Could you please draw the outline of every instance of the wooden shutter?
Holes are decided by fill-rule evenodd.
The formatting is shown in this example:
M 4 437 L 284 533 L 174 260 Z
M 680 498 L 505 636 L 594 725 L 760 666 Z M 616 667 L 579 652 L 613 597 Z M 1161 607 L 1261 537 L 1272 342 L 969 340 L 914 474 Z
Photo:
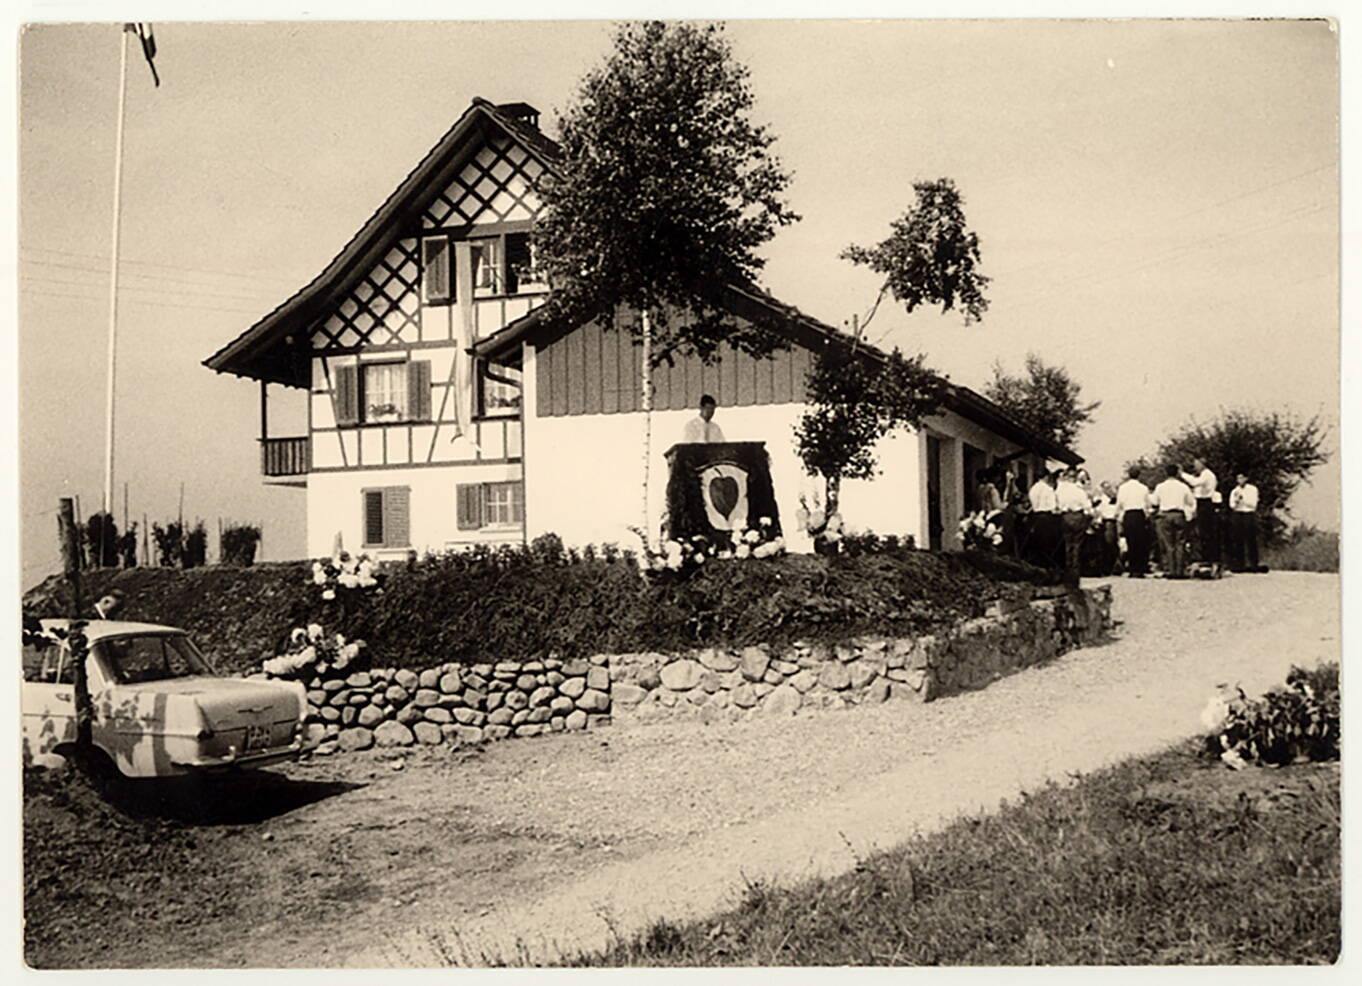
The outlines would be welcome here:
M 424 300 L 428 302 L 442 302 L 452 300 L 451 254 L 448 238 L 442 236 L 423 239 L 422 243 L 423 255 L 423 286 Z
M 337 425 L 355 425 L 359 417 L 358 366 L 350 365 L 335 368 L 335 377 L 334 407 Z
M 384 537 L 383 544 L 388 547 L 407 547 L 410 543 L 410 534 L 409 487 L 389 487 L 384 490 L 383 505 Z
M 427 421 L 431 419 L 431 361 L 414 361 L 407 365 L 408 404 L 409 418 L 414 421 Z
M 483 495 L 482 484 L 456 484 L 457 529 L 462 530 L 478 530 L 484 525 Z
M 363 502 L 364 545 L 383 545 L 385 529 L 384 524 L 384 492 L 380 490 L 367 490 L 362 493 Z

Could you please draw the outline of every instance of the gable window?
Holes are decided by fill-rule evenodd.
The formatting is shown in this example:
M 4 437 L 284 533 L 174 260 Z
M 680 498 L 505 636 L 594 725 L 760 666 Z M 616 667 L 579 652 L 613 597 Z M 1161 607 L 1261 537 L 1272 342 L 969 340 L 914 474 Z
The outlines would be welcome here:
M 500 237 L 470 240 L 470 258 L 472 266 L 472 279 L 475 296 L 480 297 L 503 294 L 504 279 L 502 265 L 502 252 L 500 248 Z
M 410 508 L 409 504 L 410 494 L 409 487 L 392 487 L 370 488 L 362 491 L 362 510 L 363 546 L 367 548 L 390 547 L 407 547 L 410 543 L 409 526 Z
M 533 242 L 528 233 L 509 233 L 505 237 L 505 250 L 507 261 L 507 294 L 516 294 L 521 292 L 545 290 L 547 286 L 537 268 Z
M 362 362 L 357 365 L 340 366 L 335 369 L 335 411 L 338 425 L 377 424 L 431 420 L 431 387 L 430 362 L 426 360 L 400 361 Z
M 523 482 L 517 480 L 500 482 L 457 484 L 456 491 L 457 528 L 462 531 L 492 528 L 518 527 L 524 524 Z
M 484 417 L 519 416 L 521 408 L 521 371 L 514 368 L 480 362 L 478 377 L 478 414 Z

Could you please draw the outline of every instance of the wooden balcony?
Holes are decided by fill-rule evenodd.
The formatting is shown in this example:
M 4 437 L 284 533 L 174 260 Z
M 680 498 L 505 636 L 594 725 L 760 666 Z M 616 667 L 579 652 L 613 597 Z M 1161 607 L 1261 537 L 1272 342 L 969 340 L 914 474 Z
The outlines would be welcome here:
M 305 476 L 310 470 L 310 446 L 308 437 L 261 438 L 261 466 L 263 476 L 267 478 Z

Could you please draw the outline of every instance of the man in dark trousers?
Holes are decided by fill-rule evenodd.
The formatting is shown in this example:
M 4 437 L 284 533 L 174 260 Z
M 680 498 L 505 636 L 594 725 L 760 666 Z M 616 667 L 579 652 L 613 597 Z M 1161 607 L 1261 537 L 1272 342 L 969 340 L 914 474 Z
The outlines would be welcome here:
M 1217 564 L 1220 560 L 1219 542 L 1216 523 L 1216 507 L 1217 477 L 1200 457 L 1193 457 L 1192 472 L 1183 472 L 1180 479 L 1190 487 L 1195 500 L 1195 517 L 1198 536 L 1199 561 L 1210 564 Z
M 1246 474 L 1239 472 L 1236 476 L 1236 484 L 1229 495 L 1232 570 L 1238 572 L 1259 570 L 1259 565 L 1257 508 L 1259 503 L 1259 492 L 1256 486 L 1250 483 Z
M 1150 510 L 1150 491 L 1141 480 L 1139 466 L 1131 466 L 1128 470 L 1128 479 L 1118 488 L 1116 498 L 1119 533 L 1126 541 L 1126 565 L 1129 576 L 1133 578 L 1143 578 L 1148 574 L 1152 534 L 1148 514 Z

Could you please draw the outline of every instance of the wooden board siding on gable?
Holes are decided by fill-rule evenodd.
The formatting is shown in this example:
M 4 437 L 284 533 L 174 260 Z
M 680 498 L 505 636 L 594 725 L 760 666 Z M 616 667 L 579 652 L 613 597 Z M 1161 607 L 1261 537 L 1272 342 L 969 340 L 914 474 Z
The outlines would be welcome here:
M 536 414 L 545 417 L 628 412 L 640 410 L 640 343 L 625 330 L 606 330 L 593 321 L 539 349 L 536 360 L 537 387 Z M 706 365 L 696 356 L 677 357 L 671 365 L 663 364 L 654 370 L 654 410 L 676 410 L 696 408 L 703 393 L 713 395 L 721 407 L 802 402 L 811 361 L 809 351 L 797 345 L 763 360 L 726 348 L 716 364 Z

